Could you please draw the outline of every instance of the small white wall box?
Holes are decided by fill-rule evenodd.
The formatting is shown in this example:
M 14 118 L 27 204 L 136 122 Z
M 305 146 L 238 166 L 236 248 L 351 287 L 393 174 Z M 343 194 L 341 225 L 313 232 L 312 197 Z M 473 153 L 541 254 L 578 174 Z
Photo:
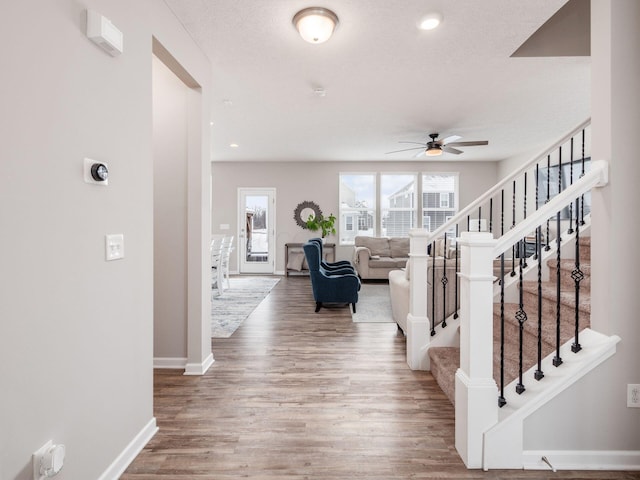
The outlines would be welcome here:
M 111 55 L 115 57 L 123 52 L 123 33 L 113 25 L 109 19 L 92 10 L 87 10 L 87 37 L 106 51 Z

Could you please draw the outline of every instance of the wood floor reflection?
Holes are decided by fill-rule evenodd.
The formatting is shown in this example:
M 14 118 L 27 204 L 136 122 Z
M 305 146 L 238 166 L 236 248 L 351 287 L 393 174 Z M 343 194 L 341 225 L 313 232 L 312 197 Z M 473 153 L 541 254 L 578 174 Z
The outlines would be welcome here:
M 121 480 L 174 479 L 220 480 L 247 478 L 258 480 L 434 479 L 438 478 L 461 479 L 640 479 L 640 473 L 608 472 L 568 472 L 478 471 L 465 468 L 454 447 L 454 410 L 429 373 L 409 371 L 406 363 L 404 338 L 393 323 L 352 323 L 349 308 L 323 309 L 316 315 L 308 277 L 287 277 L 282 279 L 266 299 L 230 338 L 213 340 L 215 362 L 206 375 L 199 377 L 183 376 L 181 371 L 156 370 L 154 411 L 160 430 L 122 476 Z

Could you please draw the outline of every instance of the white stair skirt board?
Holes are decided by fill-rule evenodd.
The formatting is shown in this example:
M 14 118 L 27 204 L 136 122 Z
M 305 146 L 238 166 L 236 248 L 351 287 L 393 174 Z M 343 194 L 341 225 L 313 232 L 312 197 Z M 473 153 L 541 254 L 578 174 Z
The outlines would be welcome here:
M 523 468 L 529 470 L 543 470 L 550 468 L 540 460 L 544 455 L 556 470 L 616 470 L 631 471 L 640 470 L 640 451 L 525 451 L 523 454 Z
M 98 480 L 118 480 L 124 472 L 155 434 L 158 430 L 155 417 L 153 417 L 132 440 L 111 464 L 99 478 Z
M 187 357 L 154 357 L 153 364 L 153 369 L 185 369 L 187 364 Z
M 563 363 L 560 368 L 553 367 L 552 362 L 555 352 L 543 359 L 542 366 L 545 376 L 543 382 L 532 381 L 527 384 L 526 394 L 518 395 L 515 391 L 517 379 L 505 387 L 506 405 L 499 410 L 499 422 L 484 433 L 484 452 L 483 469 L 518 469 L 523 468 L 524 457 L 523 442 L 523 424 L 525 419 L 548 402 L 616 353 L 616 345 L 621 339 L 617 335 L 607 336 L 587 328 L 580 333 L 580 343 L 583 348 L 577 355 L 571 352 L 572 339 L 563 345 L 560 352 Z M 532 378 L 537 365 L 535 365 L 524 374 L 528 378 Z M 541 464 L 540 469 L 548 469 L 547 464 Z
M 213 354 L 209 354 L 207 358 L 201 363 L 196 363 L 186 364 L 185 369 L 184 375 L 204 375 L 214 362 Z

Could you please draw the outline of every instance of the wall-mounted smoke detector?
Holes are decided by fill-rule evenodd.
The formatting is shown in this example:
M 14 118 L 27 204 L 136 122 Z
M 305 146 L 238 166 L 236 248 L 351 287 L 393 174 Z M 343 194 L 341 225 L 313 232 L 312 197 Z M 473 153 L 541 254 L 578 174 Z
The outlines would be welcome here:
M 92 10 L 87 10 L 87 37 L 102 48 L 113 57 L 117 56 L 123 52 L 123 33 L 114 26 L 109 19 Z
M 316 87 L 318 88 L 314 88 L 313 92 L 316 97 L 324 97 L 328 94 L 327 93 L 325 89 L 321 87 Z

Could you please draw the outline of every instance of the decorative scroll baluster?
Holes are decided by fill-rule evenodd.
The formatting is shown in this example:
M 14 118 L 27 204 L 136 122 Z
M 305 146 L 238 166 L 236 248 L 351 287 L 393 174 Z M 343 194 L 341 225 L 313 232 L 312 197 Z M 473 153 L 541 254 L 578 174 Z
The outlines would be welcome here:
M 539 381 L 544 377 L 541 364 L 542 362 L 542 266 L 541 255 L 542 241 L 541 234 L 542 236 L 541 226 L 538 226 L 536 230 L 536 255 L 540 260 L 537 265 L 537 309 L 538 307 L 537 315 L 538 325 L 537 348 L 537 368 L 534 374 L 534 378 Z
M 562 145 L 558 149 L 559 155 L 558 172 L 558 176 L 557 187 L 558 195 L 562 190 L 562 182 L 563 178 L 562 169 L 563 165 L 562 160 Z M 556 234 L 556 241 L 559 247 L 562 239 L 561 237 L 560 224 L 559 222 Z M 559 212 L 559 219 L 562 212 Z
M 443 303 L 442 305 L 443 311 L 442 328 L 445 328 L 447 326 L 446 321 L 446 313 L 447 298 L 446 296 L 447 290 L 446 290 L 448 282 L 446 265 L 447 255 L 447 235 L 445 231 L 444 238 L 443 263 L 443 275 L 441 279 L 443 294 Z M 434 269 L 435 271 L 435 264 Z
M 431 330 L 430 335 L 433 336 L 436 334 L 435 329 L 435 273 L 436 245 L 436 241 L 435 239 L 431 245 L 432 263 L 431 267 L 432 269 L 432 295 L 431 299 L 432 307 L 430 318 Z
M 500 408 L 507 404 L 504 394 L 504 347 L 505 343 L 504 326 L 505 322 L 504 309 L 504 283 L 502 280 L 505 275 L 505 271 L 504 252 L 500 256 L 500 276 L 501 280 L 500 285 L 500 358 L 500 393 L 498 399 L 498 404 Z M 503 195 L 504 197 L 504 190 Z
M 522 240 L 518 242 L 519 254 L 519 306 L 517 311 L 515 317 L 519 325 L 519 376 L 518 383 L 516 386 L 516 391 L 519 395 L 525 391 L 525 387 L 523 384 L 523 347 L 524 325 L 527 319 L 527 315 L 523 308 L 523 273 L 524 241 Z
M 560 366 L 563 362 L 560 355 L 561 337 L 561 283 L 561 273 L 560 269 L 561 261 L 561 249 L 560 236 L 558 232 L 557 237 L 556 271 L 556 354 L 552 362 L 555 367 Z M 560 216 L 562 215 L 559 210 L 556 215 L 557 231 L 560 232 L 561 224 Z
M 516 224 L 515 215 L 516 217 L 516 182 L 514 179 L 512 189 L 512 224 L 511 228 L 514 228 Z M 512 277 L 516 275 L 515 268 L 516 249 L 514 244 L 512 247 L 512 267 L 510 275 Z
M 582 133 L 582 148 L 581 171 L 581 177 L 584 176 L 585 172 L 585 131 L 583 128 Z M 584 216 L 584 195 L 582 195 L 581 202 L 581 216 L 580 225 L 585 225 Z
M 572 185 L 573 183 L 573 177 L 574 143 L 574 138 L 572 137 L 570 141 L 570 175 L 569 184 Z M 573 202 L 569 206 L 569 225 L 567 233 L 571 235 L 574 231 L 573 226 Z
M 584 279 L 584 275 L 580 267 L 580 247 L 579 243 L 580 237 L 580 230 L 578 220 L 580 202 L 580 198 L 576 198 L 576 227 L 575 234 L 576 232 L 575 241 L 575 269 L 572 271 L 571 276 L 575 284 L 575 331 L 574 342 L 571 347 L 572 352 L 576 353 L 581 350 L 581 346 L 579 342 L 579 312 L 580 290 L 580 282 Z
M 550 153 L 547 157 L 547 186 L 546 203 L 548 203 L 550 199 Z M 545 251 L 549 251 L 551 247 L 550 246 L 550 221 L 548 218 L 546 225 L 546 242 Z
M 456 222 L 456 231 L 455 236 L 456 234 L 455 251 L 455 273 L 456 271 L 455 280 L 455 312 L 453 318 L 456 319 L 459 317 L 458 311 L 459 307 L 458 299 L 459 283 L 459 279 L 457 273 L 459 268 L 458 264 L 459 254 L 459 247 L 457 239 L 459 236 L 459 226 Z

